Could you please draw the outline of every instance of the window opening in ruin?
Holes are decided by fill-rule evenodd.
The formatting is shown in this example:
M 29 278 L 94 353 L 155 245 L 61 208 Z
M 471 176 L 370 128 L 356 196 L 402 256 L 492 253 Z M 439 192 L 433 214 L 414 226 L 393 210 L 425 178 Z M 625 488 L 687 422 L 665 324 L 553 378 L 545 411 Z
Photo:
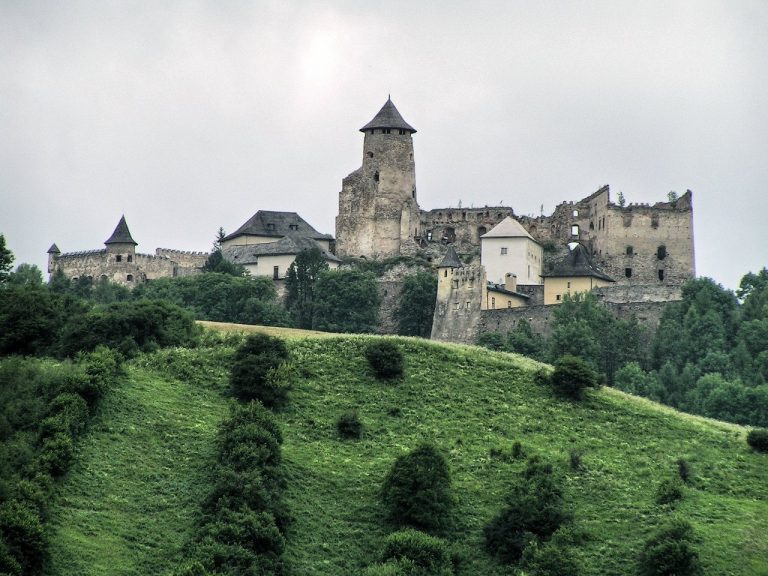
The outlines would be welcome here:
M 273 269 L 273 279 L 275 279 L 275 280 L 279 279 L 279 266 L 274 266 Z
M 102 274 L 100 277 L 101 280 L 104 281 L 108 279 L 108 278 L 106 274 Z
M 455 302 L 454 305 L 454 310 L 459 310 L 460 304 L 459 302 Z
M 589 225 L 589 230 L 592 231 L 594 230 L 594 223 L 591 221 Z
M 500 252 L 501 255 L 505 255 L 509 252 L 508 251 L 507 247 L 501 247 Z
M 121 262 L 122 260 L 122 255 L 116 255 L 116 262 Z
M 368 151 L 367 154 L 369 158 L 373 158 L 374 157 L 374 153 L 370 151 Z
M 466 212 L 462 212 L 462 220 L 466 220 Z
M 573 217 L 578 217 L 579 213 L 578 210 L 573 210 Z
M 415 186 L 412 190 L 412 198 L 416 199 L 416 189 Z
M 466 304 L 466 309 L 469 310 L 470 308 L 470 301 L 467 301 Z
M 127 258 L 127 262 L 132 262 L 133 260 L 133 259 L 132 255 L 128 255 Z
M 453 289 L 458 289 L 459 282 L 458 279 L 454 279 L 453 282 Z
M 478 229 L 478 235 L 481 236 L 487 233 L 487 228 L 483 226 L 480 226 Z
M 373 130 L 370 130 L 370 134 L 372 135 L 375 134 L 375 130 L 371 129 Z
M 667 253 L 665 245 L 660 245 L 657 249 L 657 257 L 659 260 L 663 260 L 667 257 Z
M 633 255 L 633 246 L 627 246 L 626 249 L 626 255 L 630 256 Z
M 447 277 L 448 273 L 448 272 L 447 268 L 445 271 L 444 269 L 444 277 Z
M 503 214 L 502 213 L 498 213 L 497 215 L 497 219 L 501 220 L 503 218 Z
M 632 268 L 625 268 L 625 275 L 627 278 L 631 278 L 632 276 Z
M 427 232 L 427 239 L 428 241 L 432 241 L 432 232 L 433 231 L 429 230 Z
M 562 295 L 558 294 L 556 296 L 556 301 L 561 301 L 561 296 Z
M 445 227 L 442 238 L 443 242 L 447 244 L 450 244 L 454 242 L 456 237 L 455 233 L 455 229 L 451 227 Z
M 653 214 L 651 217 L 651 227 L 655 229 L 657 229 L 659 225 L 659 219 L 658 214 Z
M 663 281 L 664 279 L 664 271 L 663 269 L 659 269 L 658 271 L 658 275 L 659 281 Z
M 127 276 L 127 280 L 128 282 L 132 282 L 133 280 L 133 276 L 132 274 L 128 274 Z
M 579 235 L 579 226 L 575 224 L 571 226 L 571 236 L 578 237 Z
M 373 178 L 375 182 L 379 183 L 379 172 L 377 171 L 375 171 Z

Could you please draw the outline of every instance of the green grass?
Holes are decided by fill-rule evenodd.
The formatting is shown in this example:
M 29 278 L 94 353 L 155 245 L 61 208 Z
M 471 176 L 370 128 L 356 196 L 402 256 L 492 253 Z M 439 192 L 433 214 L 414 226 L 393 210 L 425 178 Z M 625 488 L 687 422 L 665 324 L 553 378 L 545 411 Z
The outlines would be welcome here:
M 285 439 L 283 452 L 288 481 L 286 498 L 294 519 L 289 531 L 286 558 L 295 575 L 354 575 L 376 560 L 383 538 L 390 532 L 378 499 L 378 489 L 393 460 L 425 439 L 435 443 L 449 460 L 456 499 L 455 527 L 445 536 L 465 554 L 460 574 L 498 576 L 512 573 L 510 568 L 500 566 L 482 549 L 482 527 L 498 510 L 525 461 L 510 457 L 513 442 L 520 441 L 526 452 L 550 459 L 563 476 L 576 531 L 585 537 L 577 552 L 589 575 L 635 575 L 636 557 L 644 541 L 663 520 L 676 513 L 690 519 L 699 538 L 698 546 L 707 574 L 768 575 L 768 457 L 750 452 L 741 427 L 687 415 L 608 389 L 591 392 L 582 403 L 561 400 L 534 382 L 533 373 L 542 366 L 528 359 L 467 346 L 446 345 L 415 339 L 397 339 L 406 353 L 405 377 L 391 382 L 376 380 L 362 353 L 369 336 L 314 337 L 288 332 L 287 336 L 297 376 L 289 405 L 279 416 Z M 67 478 L 53 516 L 52 574 L 158 574 L 178 560 L 206 489 L 206 469 L 213 457 L 215 428 L 227 409 L 222 390 L 235 338 L 224 338 L 219 348 L 167 351 L 133 361 L 128 385 L 108 397 L 98 422 L 83 441 L 76 465 Z M 687 459 L 694 475 L 684 500 L 673 509 L 657 506 L 654 498 L 659 481 L 675 473 L 678 458 Z M 340 440 L 334 427 L 339 414 L 354 407 L 366 426 L 362 440 Z M 568 466 L 570 450 L 581 451 L 583 468 L 574 472 Z
M 52 508 L 50 559 L 45 572 L 52 576 L 79 575 L 145 575 L 162 573 L 180 560 L 183 546 L 191 539 L 196 512 L 208 488 L 207 468 L 214 457 L 214 439 L 219 424 L 227 411 L 227 401 L 221 393 L 227 359 L 212 351 L 169 350 L 140 358 L 128 365 L 128 376 L 123 386 L 109 392 L 91 429 L 81 442 L 75 464 L 63 482 L 60 496 Z M 191 363 L 197 366 L 198 379 L 176 380 L 177 368 Z

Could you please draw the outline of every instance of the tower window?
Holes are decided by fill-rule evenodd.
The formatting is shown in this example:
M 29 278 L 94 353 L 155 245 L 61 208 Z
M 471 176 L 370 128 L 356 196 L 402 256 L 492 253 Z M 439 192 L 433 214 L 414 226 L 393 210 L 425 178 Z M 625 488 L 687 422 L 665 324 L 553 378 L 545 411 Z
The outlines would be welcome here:
M 575 224 L 571 226 L 571 236 L 578 237 L 579 235 L 579 226 Z
M 373 158 L 374 157 L 374 153 L 370 151 L 369 152 L 368 150 L 367 155 L 369 158 Z
M 663 269 L 659 269 L 658 272 L 658 277 L 659 281 L 663 281 L 664 279 L 664 271 Z
M 398 131 L 399 135 L 404 135 L 406 133 L 404 129 L 399 129 Z
M 388 128 L 386 128 L 382 130 L 382 133 L 385 134 L 390 134 L 391 130 Z
M 132 274 L 128 274 L 127 276 L 127 280 L 128 282 L 132 282 L 133 280 L 133 276 Z
M 448 272 L 447 268 L 445 271 L 444 269 L 444 277 L 447 277 L 448 273 Z
M 573 217 L 578 217 L 579 213 L 578 210 L 573 210 Z
M 377 170 L 374 174 L 374 181 L 378 183 L 379 181 L 379 173 Z
M 132 255 L 128 255 L 127 258 L 127 262 L 132 262 L 133 260 L 133 259 Z
M 630 256 L 633 255 L 633 247 L 631 246 L 627 246 L 626 249 L 626 255 Z
M 625 275 L 627 278 L 631 278 L 632 276 L 632 268 L 625 268 Z
M 663 244 L 657 248 L 657 257 L 659 260 L 663 260 L 666 258 L 667 254 L 666 248 Z
M 416 199 L 416 189 L 415 186 L 412 190 L 412 198 Z
M 122 255 L 116 255 L 116 262 L 121 262 L 122 260 Z
M 556 301 L 561 301 L 561 296 L 562 295 L 558 294 L 556 296 Z
M 478 229 L 478 236 L 481 236 L 487 233 L 487 228 L 484 226 L 480 226 Z

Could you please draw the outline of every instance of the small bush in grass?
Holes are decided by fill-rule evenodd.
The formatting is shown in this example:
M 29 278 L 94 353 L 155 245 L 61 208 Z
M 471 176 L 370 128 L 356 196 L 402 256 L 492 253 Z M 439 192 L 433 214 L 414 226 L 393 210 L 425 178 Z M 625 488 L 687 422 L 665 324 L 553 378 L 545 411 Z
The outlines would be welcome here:
M 747 436 L 747 443 L 756 451 L 764 453 L 768 452 L 768 429 L 752 429 Z
M 552 541 L 541 544 L 537 539 L 532 539 L 524 549 L 521 563 L 525 570 L 526 576 L 578 576 L 581 572 L 581 567 L 570 549 L 558 543 Z
M 525 451 L 523 446 L 520 441 L 515 441 L 512 445 L 511 455 L 515 459 L 519 459 L 525 456 Z
M 352 439 L 358 439 L 362 436 L 363 426 L 356 411 L 353 410 L 342 413 L 339 417 L 336 423 L 336 427 L 339 435 L 343 438 Z
M 448 546 L 442 539 L 435 537 L 413 529 L 406 529 L 394 533 L 387 537 L 382 555 L 382 562 L 386 565 L 389 561 L 398 564 L 405 560 L 416 568 L 418 574 L 441 576 L 449 576 L 453 573 L 451 557 Z
M 554 370 L 550 378 L 550 382 L 557 393 L 563 396 L 576 400 L 582 399 L 585 389 L 590 388 L 594 388 L 598 386 L 598 381 L 595 373 L 584 361 L 579 358 L 569 355 L 565 355 L 556 362 Z
M 661 481 L 658 487 L 656 495 L 656 503 L 662 505 L 672 504 L 683 499 L 684 497 L 684 486 L 679 477 L 673 477 Z
M 365 355 L 369 364 L 373 369 L 377 377 L 387 379 L 399 377 L 403 374 L 404 368 L 404 361 L 403 354 L 399 347 L 393 342 L 389 340 L 377 340 L 366 346 Z
M 431 444 L 423 444 L 411 452 L 398 458 L 393 464 L 384 481 L 381 492 L 383 502 L 387 510 L 390 521 L 403 526 L 410 526 L 428 531 L 441 531 L 449 525 L 453 501 L 449 468 L 444 456 Z
M 679 478 L 686 484 L 688 484 L 692 481 L 692 477 L 693 473 L 690 463 L 686 460 L 681 458 L 677 460 L 678 474 Z
M 692 545 L 694 538 L 692 526 L 686 521 L 681 519 L 675 519 L 659 529 L 645 544 L 641 552 L 639 560 L 639 575 L 644 576 L 700 576 L 702 571 L 697 552 Z
M 574 449 L 569 450 L 569 465 L 572 471 L 578 471 L 582 469 L 582 455 L 581 451 Z
M 264 334 L 253 334 L 248 337 L 240 348 L 236 351 L 230 377 L 230 383 L 233 394 L 239 399 L 245 401 L 258 399 L 267 407 L 279 407 L 285 404 L 287 397 L 289 378 L 289 371 L 286 365 L 289 358 L 289 354 L 284 341 L 278 338 Z

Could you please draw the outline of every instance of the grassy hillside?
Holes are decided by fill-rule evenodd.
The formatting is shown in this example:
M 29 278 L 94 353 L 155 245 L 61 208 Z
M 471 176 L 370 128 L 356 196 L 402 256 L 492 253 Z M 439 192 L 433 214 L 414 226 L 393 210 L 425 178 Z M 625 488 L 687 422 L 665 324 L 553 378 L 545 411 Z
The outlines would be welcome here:
M 645 539 L 672 512 L 654 503 L 658 482 L 676 473 L 676 460 L 684 457 L 692 466 L 694 482 L 676 511 L 691 520 L 700 539 L 698 546 L 707 574 L 768 574 L 768 458 L 749 452 L 741 427 L 679 414 L 669 409 L 607 389 L 595 392 L 579 404 L 554 398 L 548 388 L 535 385 L 532 375 L 539 365 L 527 359 L 472 347 L 445 345 L 414 339 L 399 339 L 407 358 L 406 377 L 390 384 L 373 378 L 362 353 L 369 336 L 320 338 L 292 333 L 289 343 L 297 376 L 289 407 L 279 415 L 285 438 L 283 450 L 288 476 L 287 502 L 294 517 L 286 556 L 296 575 L 353 575 L 376 559 L 382 538 L 389 532 L 376 494 L 392 461 L 424 439 L 436 443 L 449 459 L 457 505 L 454 527 L 448 538 L 465 551 L 461 574 L 486 575 L 510 574 L 482 551 L 482 526 L 501 508 L 506 493 L 526 462 L 511 456 L 512 443 L 519 440 L 528 454 L 538 454 L 552 461 L 565 474 L 567 497 L 585 542 L 577 549 L 588 574 L 636 574 L 635 558 Z M 212 459 L 215 427 L 227 410 L 223 391 L 231 350 L 224 344 L 217 348 L 160 352 L 131 362 L 129 384 L 107 401 L 99 422 L 85 440 L 75 468 L 67 478 L 54 517 L 52 575 L 163 573 L 178 557 L 205 491 L 206 469 Z M 339 413 L 355 407 L 367 428 L 361 441 L 341 441 L 334 428 Z M 567 464 L 571 450 L 582 452 L 582 469 L 573 472 Z

